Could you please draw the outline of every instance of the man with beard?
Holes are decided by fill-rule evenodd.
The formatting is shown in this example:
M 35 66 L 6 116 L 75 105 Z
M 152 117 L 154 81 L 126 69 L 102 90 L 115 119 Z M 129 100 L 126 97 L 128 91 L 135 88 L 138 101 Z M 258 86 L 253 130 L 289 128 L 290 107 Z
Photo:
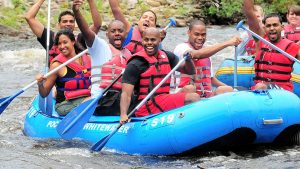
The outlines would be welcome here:
M 127 61 L 131 56 L 131 52 L 127 49 L 122 47 L 126 35 L 125 26 L 121 21 L 115 20 L 110 23 L 107 30 L 106 35 L 109 41 L 109 44 L 99 37 L 89 28 L 87 23 L 81 13 L 80 8 L 83 3 L 83 0 L 74 0 L 73 5 L 73 10 L 77 24 L 82 33 L 88 47 L 89 52 L 92 58 L 92 73 L 91 78 L 92 84 L 91 93 L 92 97 L 98 96 L 98 94 L 102 93 L 105 88 L 110 85 L 115 78 L 120 75 L 122 71 L 126 66 Z M 121 86 L 121 79 L 115 83 L 107 93 L 101 100 L 98 107 L 99 111 L 96 111 L 96 115 L 119 115 L 119 105 Z
M 125 123 L 128 119 L 127 113 L 131 101 L 131 97 L 135 91 L 137 95 L 137 100 L 138 102 L 144 99 L 157 84 L 170 72 L 172 68 L 176 66 L 178 62 L 178 58 L 169 51 L 167 55 L 164 51 L 159 50 L 159 45 L 161 41 L 159 30 L 152 27 L 145 30 L 144 29 L 142 42 L 144 49 L 132 56 L 127 65 L 123 76 L 122 85 L 122 90 L 120 107 L 121 113 L 120 123 Z M 153 95 L 150 99 L 135 112 L 135 115 L 139 117 L 166 111 L 177 108 L 189 103 L 197 101 L 201 98 L 197 93 L 183 93 L 169 94 L 170 88 L 170 79 L 168 79 Z M 180 70 L 188 74 L 194 73 L 194 66 L 192 60 L 188 58 L 182 66 L 181 64 Z
M 44 26 L 40 21 L 36 19 L 36 16 L 41 6 L 45 0 L 38 0 L 29 10 L 25 15 L 25 18 L 30 27 L 32 31 L 37 37 L 38 40 L 42 46 L 46 49 L 47 45 L 47 30 Z M 75 23 L 74 14 L 70 11 L 64 11 L 60 13 L 58 20 L 58 25 L 59 29 L 69 29 L 73 32 L 75 27 Z M 91 9 L 91 12 L 93 21 L 93 25 L 90 27 L 93 32 L 97 33 L 100 29 L 102 20 L 101 22 L 100 14 L 98 11 L 95 3 L 94 0 L 88 0 L 89 5 Z M 54 44 L 54 40 L 55 34 L 53 31 L 50 31 L 49 52 L 49 64 L 53 58 L 60 53 L 58 49 Z M 82 34 L 78 34 L 76 38 L 76 41 L 84 50 L 86 47 L 84 40 L 81 35 Z
M 294 61 L 280 53 L 261 41 L 259 41 L 259 47 L 256 52 L 255 61 L 254 68 L 255 66 L 255 76 L 254 81 L 256 85 L 251 88 L 253 89 L 257 89 L 278 88 L 278 86 L 284 89 L 293 92 L 293 85 L 291 81 L 291 72 L 293 71 L 293 67 Z M 261 27 L 257 18 L 254 13 L 253 0 L 244 0 L 243 10 L 247 18 L 250 30 L 261 36 L 266 40 L 270 42 L 286 52 L 292 56 L 300 60 L 300 46 L 297 44 L 287 39 L 282 39 L 281 34 L 283 27 L 281 17 L 278 15 L 273 13 L 266 16 L 263 20 L 264 28 Z M 257 42 L 259 40 L 255 39 Z
M 113 15 L 114 15 L 115 19 L 122 21 L 125 25 L 127 36 L 124 43 L 125 48 L 129 49 L 132 54 L 134 54 L 142 50 L 143 48 L 141 41 L 142 43 L 142 36 L 141 36 L 145 30 L 146 29 L 150 27 L 156 27 L 157 17 L 155 13 L 152 10 L 148 10 L 143 13 L 139 19 L 137 27 L 135 27 L 131 26 L 127 19 L 125 17 L 120 7 L 119 2 L 118 0 L 109 0 Z M 165 36 L 165 31 L 163 30 L 159 33 L 161 33 L 162 40 Z
M 175 86 L 180 87 L 176 90 L 180 89 L 184 92 L 196 92 L 202 97 L 210 97 L 219 94 L 227 92 L 233 91 L 233 88 L 223 83 L 214 77 L 212 70 L 212 63 L 210 57 L 219 51 L 227 47 L 232 46 L 236 46 L 241 42 L 241 38 L 237 37 L 234 37 L 222 43 L 216 44 L 212 46 L 208 47 L 203 47 L 206 40 L 206 26 L 201 20 L 195 20 L 190 23 L 189 28 L 187 33 L 188 35 L 188 42 L 183 43 L 176 46 L 173 53 L 182 58 L 186 52 L 190 52 L 191 56 L 192 56 L 193 60 L 196 70 L 195 74 L 191 75 L 184 74 L 176 72 L 174 77 L 181 77 L 174 80 L 177 82 Z M 217 87 L 217 88 L 213 93 L 212 88 L 213 85 Z

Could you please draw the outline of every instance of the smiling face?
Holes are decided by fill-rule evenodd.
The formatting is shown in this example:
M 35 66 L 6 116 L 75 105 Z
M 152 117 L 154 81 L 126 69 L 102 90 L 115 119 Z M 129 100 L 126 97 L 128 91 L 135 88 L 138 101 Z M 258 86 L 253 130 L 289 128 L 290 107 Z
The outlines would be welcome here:
M 111 22 L 108 27 L 107 33 L 106 34 L 110 44 L 112 44 L 115 48 L 120 49 L 122 49 L 123 43 L 126 36 L 126 33 L 124 24 L 120 21 L 116 20 L 116 21 Z
M 150 11 L 147 11 L 144 13 L 143 14 L 138 22 L 138 28 L 141 33 L 145 31 L 145 29 L 146 29 L 150 27 L 156 27 L 156 17 L 154 13 Z
M 281 23 L 279 18 L 274 16 L 272 17 L 270 17 L 265 20 L 265 26 L 264 28 L 267 35 L 270 41 L 270 42 L 275 43 L 279 42 L 281 38 L 281 32 L 283 29 L 283 27 Z
M 58 24 L 59 24 L 60 29 L 69 29 L 73 31 L 74 31 L 75 25 L 75 20 L 74 16 L 70 15 L 66 14 L 68 15 L 65 15 L 61 16 L 60 20 Z
M 197 50 L 202 48 L 206 40 L 206 28 L 205 26 L 200 24 L 195 24 L 197 25 L 193 25 L 188 31 L 188 35 L 189 39 L 188 40 L 190 44 L 191 44 L 193 48 Z
M 154 56 L 158 53 L 159 45 L 161 41 L 160 34 L 159 30 L 155 28 L 148 28 L 143 32 L 143 36 L 142 43 L 146 52 L 149 56 Z
M 72 41 L 67 35 L 61 34 L 58 38 L 58 45 L 57 43 L 58 48 L 63 55 L 69 57 L 67 56 L 71 56 L 75 54 L 75 50 L 74 47 L 75 41 Z
M 295 12 L 291 11 L 290 10 L 288 14 L 287 12 L 287 19 L 289 24 L 294 25 L 300 24 L 300 14 L 296 14 Z

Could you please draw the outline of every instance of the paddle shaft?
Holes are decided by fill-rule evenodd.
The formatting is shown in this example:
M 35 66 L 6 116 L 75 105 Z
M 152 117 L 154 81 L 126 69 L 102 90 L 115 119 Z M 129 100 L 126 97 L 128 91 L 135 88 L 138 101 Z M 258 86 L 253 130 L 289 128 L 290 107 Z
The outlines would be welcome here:
M 51 10 L 51 0 L 48 0 L 48 11 L 47 26 L 47 32 L 46 47 L 46 58 L 45 73 L 48 72 L 49 66 L 49 52 L 50 36 L 50 26 Z
M 173 74 L 186 59 L 189 56 L 185 56 L 185 57 L 181 59 L 173 69 L 168 73 L 154 89 L 138 104 L 128 115 L 128 117 L 131 117 L 134 113 L 137 110 L 147 101 L 164 82 Z M 93 145 L 92 148 L 93 151 L 100 151 L 105 145 L 108 141 L 120 128 L 123 124 L 120 123 L 108 136 L 106 136 L 102 139 Z
M 171 22 L 162 30 L 166 31 L 172 24 Z
M 80 57 L 88 51 L 88 49 L 87 49 L 83 51 L 77 55 L 70 59 L 64 63 L 60 65 L 54 69 L 44 75 L 45 78 L 51 75 L 56 72 L 63 67 L 70 63 L 74 61 L 78 58 Z M 26 90 L 37 83 L 37 80 L 34 81 L 26 86 L 21 90 L 25 91 Z
M 235 59 L 234 64 L 234 88 L 237 87 L 237 46 L 233 47 L 235 48 L 234 61 Z
M 286 52 L 281 49 L 270 42 L 266 40 L 254 32 L 247 28 L 242 24 L 239 23 L 237 26 L 237 29 L 241 28 L 246 31 L 248 32 L 258 39 L 262 41 L 270 46 L 274 49 L 281 53 L 285 56 L 294 61 L 300 64 L 300 61 Z

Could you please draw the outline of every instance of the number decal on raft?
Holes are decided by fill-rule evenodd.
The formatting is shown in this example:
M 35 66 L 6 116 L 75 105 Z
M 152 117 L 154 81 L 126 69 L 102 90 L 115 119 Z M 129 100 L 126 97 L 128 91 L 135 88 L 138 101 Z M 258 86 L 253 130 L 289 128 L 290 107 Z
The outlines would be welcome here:
M 166 115 L 158 118 L 155 118 L 151 121 L 150 126 L 153 128 L 157 128 L 165 126 L 172 124 L 174 124 L 175 116 L 174 114 L 168 114 L 170 115 Z

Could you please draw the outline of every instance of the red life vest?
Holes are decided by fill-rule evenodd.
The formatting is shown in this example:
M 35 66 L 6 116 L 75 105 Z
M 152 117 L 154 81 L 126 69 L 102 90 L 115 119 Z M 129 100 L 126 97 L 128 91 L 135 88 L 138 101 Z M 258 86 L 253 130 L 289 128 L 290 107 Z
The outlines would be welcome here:
M 142 39 L 140 31 L 139 32 L 138 28 L 134 27 L 133 30 L 131 39 L 129 44 L 124 47 L 126 48 L 133 54 L 134 54 L 142 50 L 143 48 L 142 43 Z
M 183 87 L 186 85 L 190 84 L 194 84 L 196 87 L 197 93 L 202 97 L 209 97 L 212 93 L 211 73 L 211 60 L 208 58 L 205 58 L 201 59 L 193 59 L 196 71 L 196 74 L 192 75 L 190 75 L 182 73 L 181 74 L 180 84 L 179 87 Z M 191 49 L 194 49 L 190 44 L 189 45 Z
M 101 66 L 100 83 L 100 88 L 105 88 L 111 84 L 114 79 L 120 75 L 123 69 L 125 69 L 127 62 L 130 59 L 131 55 L 130 51 L 124 47 L 121 51 L 115 48 L 110 44 L 110 47 L 113 55 L 111 60 L 110 61 L 105 63 Z M 113 89 L 121 90 L 122 86 L 121 85 L 121 78 L 112 86 L 112 90 Z
M 73 77 L 59 77 L 55 80 L 58 82 L 64 82 L 64 85 L 65 84 L 63 88 L 57 88 L 58 91 L 64 92 L 64 97 L 65 95 L 66 100 L 69 100 L 86 96 L 90 96 L 90 92 L 89 87 L 91 83 L 90 81 L 91 71 L 91 62 L 90 57 L 86 54 L 82 55 L 83 65 L 80 65 L 75 62 L 74 61 L 68 64 L 67 67 L 73 70 L 77 74 Z M 67 62 L 68 58 L 61 54 L 60 54 L 54 58 L 52 62 L 57 62 L 55 61 L 62 63 Z
M 132 58 L 137 57 L 142 57 L 147 60 L 149 64 L 149 68 L 143 73 L 140 75 L 140 79 L 139 86 L 140 87 L 139 92 L 138 100 L 141 100 L 145 98 L 152 90 L 157 84 L 161 82 L 161 81 L 171 70 L 170 64 L 167 56 L 166 53 L 160 50 L 158 52 L 158 58 L 154 57 L 155 56 L 150 56 L 143 50 L 134 55 Z M 162 94 L 168 94 L 170 90 L 170 77 L 169 79 L 165 81 L 163 85 L 155 92 L 152 98 L 157 95 Z
M 246 45 L 246 51 L 248 55 L 254 55 L 256 52 L 256 44 L 254 39 L 252 38 L 251 38 Z
M 299 40 L 300 42 L 300 24 L 299 24 L 295 26 L 293 26 L 289 24 L 290 25 L 285 25 L 284 28 L 284 33 L 286 38 L 290 40 L 295 42 L 296 44 Z
M 293 90 L 293 86 L 291 80 L 290 82 L 291 77 L 291 73 L 293 70 L 293 65 L 294 61 L 291 60 L 272 48 L 268 45 L 260 41 L 259 45 L 260 49 L 255 58 L 255 65 L 254 63 L 255 71 L 255 75 L 254 80 L 255 84 L 261 82 L 271 83 L 272 82 L 285 89 L 291 91 Z M 287 39 L 283 39 L 281 40 L 275 45 L 286 52 L 288 48 L 293 42 Z M 266 41 L 267 40 L 269 39 L 265 37 Z

